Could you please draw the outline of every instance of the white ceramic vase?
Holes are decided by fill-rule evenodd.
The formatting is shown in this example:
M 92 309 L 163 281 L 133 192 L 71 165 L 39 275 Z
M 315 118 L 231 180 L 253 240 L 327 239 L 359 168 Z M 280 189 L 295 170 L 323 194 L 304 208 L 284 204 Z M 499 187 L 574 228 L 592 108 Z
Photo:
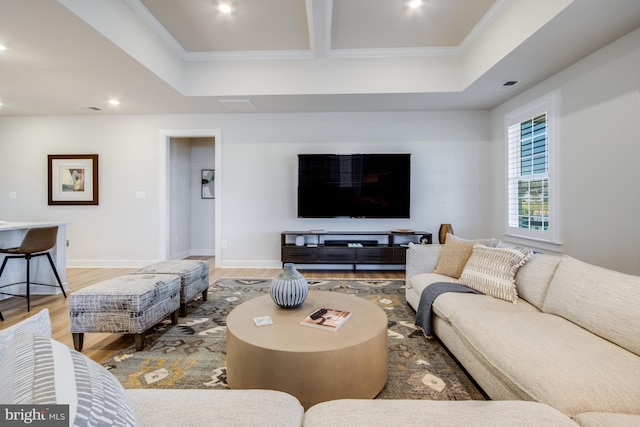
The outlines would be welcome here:
M 304 276 L 296 270 L 293 263 L 284 263 L 284 269 L 271 281 L 270 295 L 274 302 L 279 306 L 286 309 L 295 308 L 302 304 L 307 297 L 309 288 L 308 283 Z

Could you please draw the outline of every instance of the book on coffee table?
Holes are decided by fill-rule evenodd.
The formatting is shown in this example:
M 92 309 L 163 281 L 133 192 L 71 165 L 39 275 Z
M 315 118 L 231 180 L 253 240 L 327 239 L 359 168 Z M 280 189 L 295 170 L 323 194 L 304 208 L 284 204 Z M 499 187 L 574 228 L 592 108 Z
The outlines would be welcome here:
M 301 325 L 311 327 L 332 331 L 336 331 L 350 318 L 352 313 L 348 311 L 339 310 L 327 308 L 322 308 L 315 310 L 299 322 Z

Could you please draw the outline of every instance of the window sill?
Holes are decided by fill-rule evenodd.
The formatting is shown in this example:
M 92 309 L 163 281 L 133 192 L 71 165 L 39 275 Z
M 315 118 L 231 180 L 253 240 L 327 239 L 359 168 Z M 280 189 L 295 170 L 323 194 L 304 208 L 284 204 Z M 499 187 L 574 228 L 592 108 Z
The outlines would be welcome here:
M 520 245 L 527 247 L 546 253 L 556 254 L 559 255 L 563 253 L 563 244 L 560 242 L 553 242 L 546 240 L 525 236 L 507 233 L 504 233 L 504 242 L 509 244 Z

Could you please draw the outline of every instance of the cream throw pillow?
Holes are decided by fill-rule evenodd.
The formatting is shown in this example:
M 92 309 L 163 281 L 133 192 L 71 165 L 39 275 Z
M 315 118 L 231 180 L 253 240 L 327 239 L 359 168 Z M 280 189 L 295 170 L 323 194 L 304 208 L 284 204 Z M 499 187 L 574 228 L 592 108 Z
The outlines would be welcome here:
M 444 246 L 443 247 L 437 264 L 432 273 L 444 275 L 458 279 L 460 276 L 473 250 L 473 248 L 476 242 L 459 238 L 447 232 Z
M 515 276 L 519 268 L 528 260 L 532 253 L 530 250 L 521 248 L 490 248 L 480 245 L 473 247 L 472 253 L 468 260 L 460 277 L 459 283 L 494 297 L 515 303 L 518 297 L 515 282 Z

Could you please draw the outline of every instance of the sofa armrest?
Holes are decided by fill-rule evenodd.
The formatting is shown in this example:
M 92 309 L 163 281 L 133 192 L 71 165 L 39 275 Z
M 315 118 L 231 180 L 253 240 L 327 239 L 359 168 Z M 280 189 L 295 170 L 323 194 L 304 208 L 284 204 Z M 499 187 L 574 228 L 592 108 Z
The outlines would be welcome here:
M 416 274 L 432 272 L 436 266 L 442 249 L 442 245 L 433 244 L 425 245 L 421 245 L 410 243 L 406 255 L 406 279 L 408 279 Z

